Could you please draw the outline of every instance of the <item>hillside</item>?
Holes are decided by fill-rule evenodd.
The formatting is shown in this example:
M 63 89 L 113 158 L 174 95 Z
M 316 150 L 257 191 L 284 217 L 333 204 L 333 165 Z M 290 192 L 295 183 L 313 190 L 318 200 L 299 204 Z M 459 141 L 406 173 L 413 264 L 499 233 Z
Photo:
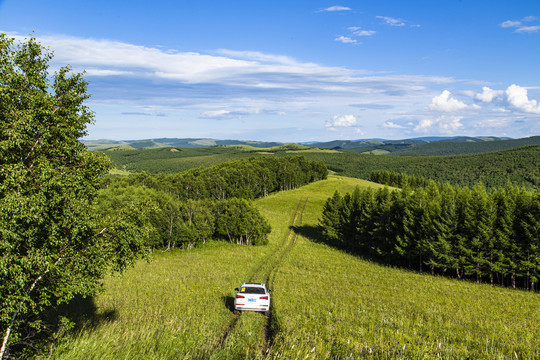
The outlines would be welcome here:
M 392 155 L 422 155 L 426 156 L 459 155 L 483 153 L 506 150 L 531 145 L 540 145 L 540 136 L 519 139 L 501 140 L 485 141 L 463 142 L 453 142 L 445 141 L 433 142 L 417 146 L 413 146 L 393 152 Z
M 494 151 L 533 144 L 537 142 L 525 141 L 514 145 L 506 144 L 507 138 L 491 137 L 462 137 L 425 137 L 409 139 L 395 140 L 376 139 L 364 140 L 337 140 L 329 142 L 317 142 L 308 144 L 312 147 L 323 148 L 327 148 L 366 154 L 398 154 L 404 151 L 411 155 L 444 155 L 469 153 L 478 152 Z M 426 145 L 436 144 L 443 143 L 442 149 L 452 149 L 452 153 L 439 153 L 435 150 L 440 148 L 436 146 L 432 147 Z M 491 143 L 493 142 L 499 145 L 493 144 L 484 150 L 482 146 L 474 147 L 461 146 L 464 144 L 474 144 Z M 427 146 L 427 151 L 420 150 Z M 462 149 L 467 150 L 471 152 L 463 152 Z
M 104 151 L 112 160 L 118 169 L 133 172 L 146 171 L 152 173 L 172 173 L 184 171 L 194 167 L 215 165 L 226 161 L 256 156 L 268 156 L 303 155 L 313 160 L 321 161 L 331 170 L 342 175 L 368 180 L 371 171 L 386 170 L 448 182 L 455 185 L 472 186 L 482 180 L 488 187 L 503 186 L 509 181 L 522 186 L 538 189 L 540 185 L 540 146 L 529 146 L 502 151 L 467 155 L 441 156 L 376 156 L 326 149 L 314 149 L 299 145 L 290 145 L 268 148 L 257 148 L 245 146 L 223 146 L 200 148 L 172 148 L 168 147 L 153 149 L 113 148 Z
M 425 137 L 410 139 L 393 140 L 379 139 L 355 140 L 337 140 L 326 142 L 314 142 L 297 144 L 313 148 L 341 150 L 369 154 L 416 155 L 450 155 L 467 154 L 502 150 L 529 145 L 540 145 L 540 137 L 536 137 L 512 140 L 506 138 L 492 137 L 463 137 Z M 234 145 L 247 146 L 255 148 L 283 147 L 284 143 L 274 142 L 228 140 L 222 140 L 202 138 L 155 138 L 157 139 L 134 140 L 81 140 L 91 150 L 104 150 L 114 147 L 120 147 L 138 149 L 146 149 L 166 147 L 197 148 Z
M 329 169 L 346 176 L 367 179 L 372 171 L 384 170 L 412 175 L 463 186 L 472 186 L 481 181 L 488 187 L 504 186 L 508 182 L 512 182 L 518 185 L 536 189 L 540 188 L 540 146 L 532 145 L 514 149 L 487 153 L 465 155 L 443 156 L 377 156 L 358 154 L 346 152 L 340 153 L 303 153 L 306 157 L 325 163 Z
M 267 246 L 239 246 L 221 242 L 188 251 L 155 252 L 151 263 L 142 262 L 123 276 L 106 278 L 104 293 L 71 305 L 80 314 L 76 330 L 69 333 L 69 337 L 51 349 L 50 357 L 57 359 L 84 359 L 90 357 L 103 359 L 152 358 L 214 359 L 331 358 L 465 358 L 483 359 L 504 358 L 535 358 L 539 356 L 537 335 L 540 331 L 540 298 L 537 294 L 424 275 L 374 264 L 317 242 L 317 225 L 324 201 L 336 190 L 351 191 L 356 186 L 379 186 L 355 179 L 332 176 L 328 179 L 291 191 L 278 193 L 256 201 L 256 205 L 269 220 L 273 229 Z M 234 289 L 244 280 L 267 283 L 272 290 L 272 312 L 267 316 L 250 312 L 235 314 L 232 308 Z

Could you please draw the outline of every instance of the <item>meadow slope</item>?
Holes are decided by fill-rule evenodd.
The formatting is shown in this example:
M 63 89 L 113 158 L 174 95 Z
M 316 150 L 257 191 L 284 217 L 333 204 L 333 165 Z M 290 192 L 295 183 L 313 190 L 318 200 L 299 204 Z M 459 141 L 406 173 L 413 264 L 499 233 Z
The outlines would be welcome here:
M 270 222 L 273 230 L 267 246 L 249 247 L 214 241 L 192 251 L 154 252 L 151 262 L 142 262 L 122 276 L 106 278 L 103 294 L 78 303 L 80 322 L 67 339 L 51 348 L 50 359 L 166 359 L 367 358 L 437 358 L 532 359 L 540 357 L 540 295 L 531 293 L 475 284 L 415 273 L 374 264 L 317 242 L 317 225 L 324 202 L 336 190 L 351 192 L 355 186 L 379 186 L 357 179 L 332 176 L 326 179 L 295 190 L 274 194 L 255 202 Z M 235 314 L 232 307 L 234 288 L 246 280 L 267 282 L 272 290 L 273 311 L 268 315 L 250 312 Z

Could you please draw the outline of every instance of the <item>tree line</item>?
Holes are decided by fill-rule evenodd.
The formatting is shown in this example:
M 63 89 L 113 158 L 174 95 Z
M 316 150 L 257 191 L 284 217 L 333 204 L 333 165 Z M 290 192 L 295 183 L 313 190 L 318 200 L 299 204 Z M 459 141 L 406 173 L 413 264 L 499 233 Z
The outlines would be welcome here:
M 147 173 L 136 174 L 125 177 L 110 177 L 104 180 L 103 187 L 97 199 L 98 211 L 104 214 L 113 213 L 120 210 L 133 203 L 143 204 L 150 209 L 145 216 L 145 221 L 152 230 L 148 238 L 148 245 L 154 248 L 170 249 L 176 247 L 188 249 L 212 239 L 222 239 L 232 243 L 257 245 L 267 243 L 266 237 L 270 230 L 269 224 L 249 200 L 266 196 L 275 191 L 293 189 L 313 181 L 326 178 L 327 170 L 323 164 L 311 161 L 301 156 L 288 156 L 277 158 L 272 157 L 252 158 L 228 162 L 206 168 L 198 168 L 177 174 L 165 174 L 151 175 Z
M 464 279 L 506 286 L 537 290 L 540 273 L 540 194 L 510 185 L 488 191 L 480 184 L 471 189 L 428 181 L 427 185 L 411 188 L 406 181 L 402 189 L 392 190 L 387 187 L 376 190 L 372 188 L 357 189 L 351 194 L 342 195 L 337 192 L 326 201 L 320 222 L 320 226 L 325 239 L 332 244 L 388 264 Z
M 529 190 L 540 190 L 540 146 L 532 145 L 519 148 L 480 154 L 444 156 L 377 156 L 351 153 L 347 152 L 313 152 L 304 154 L 310 159 L 323 162 L 329 169 L 343 175 L 363 179 L 368 179 L 372 171 L 386 170 L 391 172 L 404 173 L 417 177 L 423 177 L 431 180 L 446 182 L 455 186 L 472 187 L 481 181 L 489 189 L 503 187 L 509 182 Z

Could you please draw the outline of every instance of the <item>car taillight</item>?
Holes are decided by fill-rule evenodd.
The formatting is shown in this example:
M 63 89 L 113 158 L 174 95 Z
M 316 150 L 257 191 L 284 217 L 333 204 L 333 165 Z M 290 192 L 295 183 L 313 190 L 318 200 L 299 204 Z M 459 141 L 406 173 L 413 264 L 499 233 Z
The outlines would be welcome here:
M 236 295 L 236 298 L 245 298 L 245 296 L 241 295 Z
M 268 296 L 264 296 L 260 297 L 260 299 L 264 300 L 268 300 Z

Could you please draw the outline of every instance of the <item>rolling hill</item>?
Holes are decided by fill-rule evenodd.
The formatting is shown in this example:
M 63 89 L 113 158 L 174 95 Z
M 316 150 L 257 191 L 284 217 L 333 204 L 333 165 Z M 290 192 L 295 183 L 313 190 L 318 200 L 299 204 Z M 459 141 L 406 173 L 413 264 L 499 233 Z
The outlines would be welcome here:
M 363 179 L 368 179 L 372 171 L 384 170 L 418 176 L 462 186 L 472 186 L 481 180 L 487 187 L 504 186 L 508 181 L 532 189 L 540 189 L 540 145 L 532 145 L 506 150 L 465 155 L 431 156 L 376 156 L 329 149 L 321 149 L 292 144 L 268 148 L 258 148 L 246 145 L 235 145 L 193 148 L 164 147 L 147 149 L 137 149 L 126 147 L 112 148 L 102 151 L 110 157 L 118 170 L 130 172 L 175 173 L 201 166 L 209 166 L 228 161 L 256 156 L 268 156 L 303 155 L 310 159 L 323 162 L 329 169 L 342 175 Z M 504 141 L 512 141 L 515 146 L 521 142 L 509 140 Z M 448 143 L 456 147 L 458 143 Z
M 343 252 L 318 242 L 317 226 L 324 202 L 334 191 L 349 192 L 357 186 L 379 186 L 356 179 L 331 176 L 327 179 L 290 191 L 277 193 L 256 201 L 256 205 L 269 220 L 273 229 L 267 246 L 241 246 L 224 242 L 214 242 L 189 251 L 155 252 L 150 263 L 142 261 L 122 277 L 115 276 L 105 279 L 104 291 L 93 298 L 81 299 L 71 304 L 71 309 L 79 314 L 75 329 L 48 350 L 48 357 L 58 359 L 103 359 L 151 358 L 156 359 L 337 359 L 352 358 L 385 359 L 394 358 L 417 359 L 435 358 L 474 359 L 514 358 L 533 359 L 539 356 L 537 335 L 540 331 L 539 294 L 443 278 L 379 265 Z M 235 287 L 247 280 L 266 283 L 272 291 L 272 311 L 267 315 L 251 312 L 235 313 L 232 305 Z

